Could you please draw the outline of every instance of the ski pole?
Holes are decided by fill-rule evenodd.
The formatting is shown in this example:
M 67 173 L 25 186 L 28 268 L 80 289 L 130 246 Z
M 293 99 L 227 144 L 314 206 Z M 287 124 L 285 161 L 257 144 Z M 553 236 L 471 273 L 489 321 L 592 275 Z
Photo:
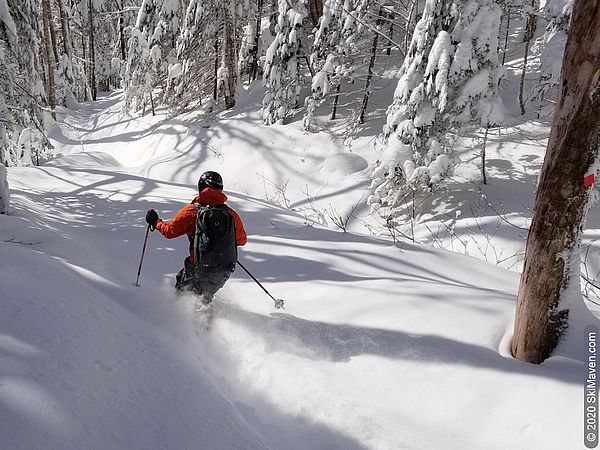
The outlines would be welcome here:
M 269 297 L 274 300 L 274 305 L 275 309 L 285 309 L 284 306 L 284 300 L 282 299 L 275 299 L 267 290 L 246 268 L 239 260 L 237 262 L 240 267 L 256 282 Z
M 149 224 L 146 230 L 142 253 L 141 257 L 137 274 L 137 278 L 136 281 L 135 286 L 139 287 L 139 279 L 141 271 L 142 265 L 143 260 L 146 248 L 148 238 L 148 234 L 150 230 L 151 225 Z

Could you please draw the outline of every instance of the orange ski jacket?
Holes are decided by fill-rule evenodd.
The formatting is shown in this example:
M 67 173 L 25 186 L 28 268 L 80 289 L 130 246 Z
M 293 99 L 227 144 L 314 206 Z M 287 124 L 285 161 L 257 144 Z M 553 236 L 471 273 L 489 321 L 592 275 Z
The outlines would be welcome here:
M 156 225 L 156 229 L 168 239 L 175 238 L 186 234 L 190 240 L 190 260 L 194 263 L 193 238 L 195 233 L 197 210 L 193 203 L 198 202 L 203 205 L 208 206 L 216 206 L 224 204 L 227 200 L 227 196 L 217 189 L 208 187 L 203 190 L 192 202 L 181 209 L 170 222 L 167 223 L 159 219 Z M 240 217 L 231 207 L 229 210 L 234 219 L 236 234 L 236 243 L 239 247 L 245 245 L 247 241 L 247 235 Z

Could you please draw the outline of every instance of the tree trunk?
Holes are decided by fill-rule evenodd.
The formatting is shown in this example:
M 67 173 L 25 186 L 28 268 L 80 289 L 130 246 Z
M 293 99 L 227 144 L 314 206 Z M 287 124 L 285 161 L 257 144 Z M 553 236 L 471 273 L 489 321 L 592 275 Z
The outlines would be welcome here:
M 81 41 L 83 58 L 84 78 L 84 95 L 83 97 L 86 101 L 91 99 L 91 92 L 89 86 L 89 79 L 88 75 L 89 71 L 89 66 L 88 62 L 86 58 L 87 53 L 86 52 L 86 43 L 84 34 L 82 32 L 81 37 Z
M 336 119 L 338 103 L 339 103 L 339 96 L 341 88 L 341 84 L 338 84 L 336 90 L 336 94 L 334 98 L 333 106 L 332 111 L 330 118 L 331 120 L 335 120 Z
M 271 36 L 275 37 L 277 33 L 276 32 L 276 26 L 278 18 L 279 13 L 278 10 L 278 0 L 271 0 L 271 10 L 269 20 L 269 29 Z
M 532 10 L 527 15 L 526 27 L 524 39 L 525 45 L 523 66 L 521 76 L 519 90 L 519 103 L 522 115 L 525 115 L 524 84 L 528 61 L 529 47 L 529 43 L 534 37 L 537 26 L 537 13 L 536 11 L 539 7 L 539 0 L 531 0 L 531 6 Z
M 377 51 L 379 34 L 375 32 L 373 40 L 372 52 L 368 69 L 368 73 L 366 83 L 365 82 L 364 94 L 359 116 L 359 123 L 363 124 L 370 94 L 370 87 L 373 74 L 373 69 L 375 62 Z M 379 17 L 376 22 L 376 26 L 379 27 L 382 21 L 381 17 L 382 13 L 382 8 L 380 8 L 378 15 Z
M 258 57 L 259 43 L 259 39 L 261 31 L 261 20 L 263 4 L 263 0 L 258 0 L 257 14 L 256 19 L 256 25 L 253 45 L 252 52 L 252 65 L 250 81 L 256 80 L 258 68 L 258 63 L 259 55 Z
M 44 34 L 45 50 L 47 66 L 47 92 L 48 102 L 52 112 L 52 118 L 56 117 L 54 112 L 56 104 L 55 95 L 55 82 L 54 75 L 56 63 L 54 57 L 54 53 L 52 49 L 52 42 L 50 30 L 52 18 L 51 15 L 49 0 L 42 0 L 43 22 Z
M 70 59 L 72 55 L 72 46 L 70 38 L 70 32 L 68 22 L 68 18 L 63 1 L 65 0 L 57 0 L 61 22 L 61 29 L 63 40 L 63 48 L 64 52 Z
M 406 55 L 408 50 L 409 44 L 410 36 L 412 36 L 412 21 L 414 17 L 418 14 L 418 11 L 415 11 L 416 6 L 416 2 L 413 1 L 410 8 L 408 17 L 407 18 L 405 26 L 404 45 L 403 54 Z
M 323 0 L 309 0 L 309 9 L 308 14 L 309 12 L 309 17 L 314 28 L 318 27 L 319 20 L 323 13 Z
M 90 65 L 90 80 L 92 100 L 96 101 L 97 97 L 97 90 L 95 72 L 95 50 L 94 37 L 93 14 L 93 1 L 89 0 L 88 5 L 88 13 L 90 32 L 89 37 L 90 53 L 89 51 Z
M 556 346 L 566 326 L 569 312 L 564 302 L 567 291 L 571 285 L 579 291 L 579 237 L 583 227 L 589 191 L 587 175 L 595 163 L 600 145 L 600 36 L 600 0 L 575 0 L 570 29 L 563 60 L 561 89 L 555 113 L 535 203 L 534 214 L 527 243 L 524 267 L 519 288 L 512 352 L 517 359 L 538 364 L 543 362 Z
M 225 105 L 226 109 L 232 109 L 235 105 L 235 95 L 237 80 L 237 67 L 235 43 L 234 18 L 231 10 L 229 7 L 225 13 L 225 18 L 224 29 L 225 33 L 224 46 L 224 61 L 227 72 L 227 76 L 224 95 L 225 95 Z
M 219 61 L 220 59 L 219 54 L 218 35 L 218 31 L 216 31 L 214 39 L 215 39 L 214 46 L 214 78 L 213 95 L 213 99 L 216 106 L 218 95 L 218 75 Z
M 127 57 L 126 52 L 126 42 L 124 34 L 123 15 L 124 14 L 123 9 L 122 2 L 123 1 L 119 2 L 119 7 L 120 11 L 118 23 L 119 27 L 119 35 L 120 45 L 121 57 L 122 61 L 126 61 Z
M 49 16 L 48 25 L 52 46 L 52 51 L 54 56 L 54 60 L 56 63 L 60 60 L 60 56 L 58 51 L 58 47 L 54 25 L 51 6 L 48 1 Z
M 481 154 L 481 169 L 482 181 L 484 185 L 487 184 L 486 167 L 486 149 L 489 131 L 490 124 L 487 122 L 483 142 Z
M 388 46 L 386 51 L 386 55 L 389 56 L 391 55 L 391 50 L 393 45 L 391 40 L 393 39 L 394 33 L 393 34 L 394 30 L 393 16 L 391 17 L 390 18 L 389 33 L 389 37 Z
M 505 64 L 506 57 L 508 45 L 509 34 L 510 30 L 511 16 L 512 12 L 510 6 L 506 6 L 505 13 L 507 20 L 506 27 L 506 31 L 504 40 L 503 51 L 502 64 L 500 65 L 504 66 Z

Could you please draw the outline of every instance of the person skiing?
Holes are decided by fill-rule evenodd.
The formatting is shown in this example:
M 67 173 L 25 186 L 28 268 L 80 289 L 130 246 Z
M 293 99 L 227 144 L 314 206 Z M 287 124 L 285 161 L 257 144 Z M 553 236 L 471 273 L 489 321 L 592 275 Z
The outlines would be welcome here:
M 227 198 L 223 191 L 223 181 L 221 175 L 213 171 L 206 171 L 200 177 L 198 183 L 198 194 L 189 205 L 182 208 L 169 223 L 161 220 L 153 208 L 146 213 L 146 221 L 153 232 L 155 228 L 169 240 L 186 234 L 190 242 L 190 254 L 184 259 L 184 268 L 177 274 L 175 288 L 179 291 L 191 291 L 202 296 L 202 304 L 208 305 L 217 291 L 222 288 L 234 270 L 237 260 L 237 246 L 244 246 L 248 240 L 241 218 L 234 210 L 225 205 Z

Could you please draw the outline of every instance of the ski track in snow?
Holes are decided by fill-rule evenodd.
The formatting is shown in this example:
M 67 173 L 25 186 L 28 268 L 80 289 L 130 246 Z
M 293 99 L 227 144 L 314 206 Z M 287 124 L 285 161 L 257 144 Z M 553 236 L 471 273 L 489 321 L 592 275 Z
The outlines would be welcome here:
M 9 169 L 12 215 L 0 217 L 0 278 L 4 313 L 0 317 L 0 441 L 5 449 L 483 449 L 578 448 L 582 439 L 581 378 L 585 350 L 577 330 L 599 321 L 583 307 L 572 311 L 576 326 L 554 356 L 540 367 L 512 361 L 508 352 L 518 275 L 472 258 L 409 243 L 393 246 L 389 242 L 305 224 L 302 216 L 243 192 L 227 191 L 231 205 L 243 216 L 250 243 L 240 251 L 240 257 L 275 297 L 284 297 L 287 310 L 274 311 L 271 300 L 239 269 L 217 297 L 212 328 L 206 332 L 194 315 L 194 296 L 176 296 L 170 286 L 187 250 L 186 238 L 169 241 L 151 232 L 139 286 L 133 287 L 145 232 L 144 213 L 152 207 L 168 219 L 194 195 L 195 179 L 203 167 L 226 171 L 225 182 L 247 175 L 231 144 L 211 154 L 218 142 L 178 122 L 131 118 L 121 114 L 120 94 L 113 94 L 64 118 L 62 131 L 55 129 L 55 144 L 65 156 L 41 167 Z M 345 160 L 342 177 L 363 168 L 362 161 L 335 156 L 323 167 L 334 173 L 333 159 Z M 256 122 L 240 123 L 236 139 L 243 141 Z M 206 142 L 199 154 L 191 154 L 198 142 Z

